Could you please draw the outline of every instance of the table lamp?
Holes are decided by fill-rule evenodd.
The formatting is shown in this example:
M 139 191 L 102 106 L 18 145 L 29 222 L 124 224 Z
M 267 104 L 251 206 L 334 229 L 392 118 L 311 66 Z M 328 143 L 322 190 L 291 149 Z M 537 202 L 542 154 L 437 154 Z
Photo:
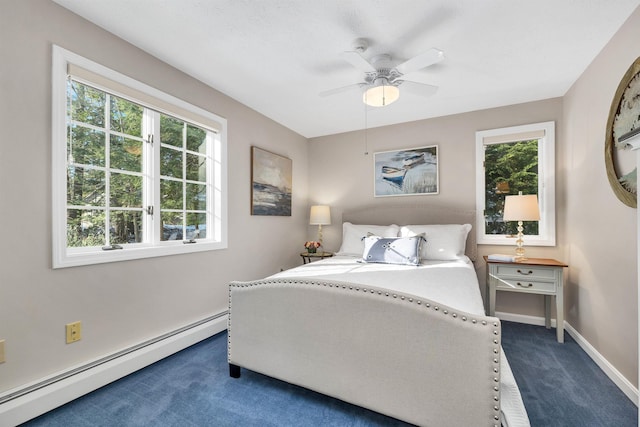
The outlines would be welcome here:
M 504 212 L 503 217 L 504 221 L 518 221 L 516 246 L 516 261 L 526 260 L 525 255 L 525 250 L 523 246 L 523 221 L 539 221 L 540 217 L 538 204 L 537 195 L 522 195 L 522 191 L 517 195 L 510 195 L 505 197 Z
M 315 205 L 311 207 L 309 225 L 318 225 L 318 241 L 322 247 L 322 225 L 331 225 L 330 207 L 325 205 Z

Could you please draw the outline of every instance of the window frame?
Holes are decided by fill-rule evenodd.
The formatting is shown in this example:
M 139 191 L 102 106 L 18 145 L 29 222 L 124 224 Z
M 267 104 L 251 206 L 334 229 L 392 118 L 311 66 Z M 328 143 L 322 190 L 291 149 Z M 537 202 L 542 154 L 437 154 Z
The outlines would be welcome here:
M 525 235 L 525 242 L 527 246 L 556 246 L 555 183 L 555 121 L 545 122 L 480 131 L 476 132 L 476 231 L 478 244 L 501 245 L 515 245 L 515 236 L 500 234 L 485 234 L 485 203 L 485 145 L 513 142 L 526 139 L 521 136 L 524 135 L 539 132 L 545 133 L 538 141 L 538 201 L 540 210 L 539 235 Z M 492 139 L 497 142 L 485 142 Z
M 53 44 L 52 51 L 52 264 L 54 269 L 68 267 L 215 250 L 227 248 L 228 237 L 227 202 L 227 123 L 225 119 L 207 111 Z M 120 250 L 104 250 L 100 247 L 67 248 L 67 83 L 69 71 L 74 65 L 124 88 L 131 88 L 132 95 L 108 88 L 86 82 L 98 89 L 129 100 L 159 113 L 168 115 L 215 132 L 217 136 L 214 141 L 208 141 L 211 145 L 212 167 L 207 168 L 208 181 L 212 186 L 207 208 L 212 212 L 212 223 L 205 239 L 197 239 L 196 243 L 186 244 L 182 241 L 163 241 L 159 239 L 160 209 L 159 201 L 160 181 L 160 143 L 151 151 L 152 155 L 147 156 L 145 167 L 153 188 L 149 194 L 143 194 L 143 207 L 152 204 L 154 215 L 144 214 L 143 222 L 149 237 L 142 243 L 133 243 Z M 207 126 L 202 123 L 212 123 L 216 126 Z M 137 99 L 134 94 L 139 94 L 142 99 Z M 193 120 L 194 116 L 203 120 Z

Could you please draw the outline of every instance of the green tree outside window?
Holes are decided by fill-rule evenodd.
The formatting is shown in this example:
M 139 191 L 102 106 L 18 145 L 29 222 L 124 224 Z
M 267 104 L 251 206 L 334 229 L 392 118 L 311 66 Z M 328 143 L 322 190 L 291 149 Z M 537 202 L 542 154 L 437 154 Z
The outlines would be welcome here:
M 506 222 L 502 221 L 505 195 L 517 195 L 520 191 L 524 194 L 538 194 L 538 139 L 504 143 L 489 144 L 485 146 L 485 230 L 486 234 L 504 234 L 509 235 L 516 234 L 517 222 Z M 538 235 L 538 221 L 526 221 L 523 223 L 525 235 Z

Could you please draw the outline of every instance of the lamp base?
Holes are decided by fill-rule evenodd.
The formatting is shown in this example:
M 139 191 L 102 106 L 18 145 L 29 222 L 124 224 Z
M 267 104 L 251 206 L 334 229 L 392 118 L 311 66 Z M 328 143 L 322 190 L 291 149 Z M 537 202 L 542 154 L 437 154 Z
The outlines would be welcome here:
M 517 228 L 518 232 L 516 242 L 515 257 L 515 261 L 523 261 L 527 259 L 525 256 L 525 251 L 523 243 L 524 243 L 523 238 L 523 222 L 518 220 L 518 226 Z
M 318 227 L 318 234 L 317 239 L 318 237 L 318 242 L 320 243 L 320 247 L 321 245 L 322 247 L 323 241 L 322 224 L 319 224 Z

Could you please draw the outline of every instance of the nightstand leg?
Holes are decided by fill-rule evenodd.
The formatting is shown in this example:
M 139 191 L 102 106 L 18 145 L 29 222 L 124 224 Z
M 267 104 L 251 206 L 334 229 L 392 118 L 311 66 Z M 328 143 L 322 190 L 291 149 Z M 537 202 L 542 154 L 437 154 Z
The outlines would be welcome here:
M 549 329 L 551 328 L 551 296 L 549 295 L 544 295 L 545 305 L 545 326 L 548 330 Z
M 485 286 L 485 293 L 483 302 L 484 302 L 485 315 L 489 315 L 489 298 L 490 294 L 489 283 L 490 278 L 489 269 L 489 265 L 486 265 Z
M 488 316 L 495 316 L 496 293 L 496 290 L 495 281 L 492 275 L 489 275 L 489 284 L 488 299 L 489 301 Z
M 563 297 L 562 286 L 560 286 L 558 294 L 556 296 L 556 311 L 557 313 L 556 318 L 557 340 L 560 344 L 564 342 L 564 316 Z

